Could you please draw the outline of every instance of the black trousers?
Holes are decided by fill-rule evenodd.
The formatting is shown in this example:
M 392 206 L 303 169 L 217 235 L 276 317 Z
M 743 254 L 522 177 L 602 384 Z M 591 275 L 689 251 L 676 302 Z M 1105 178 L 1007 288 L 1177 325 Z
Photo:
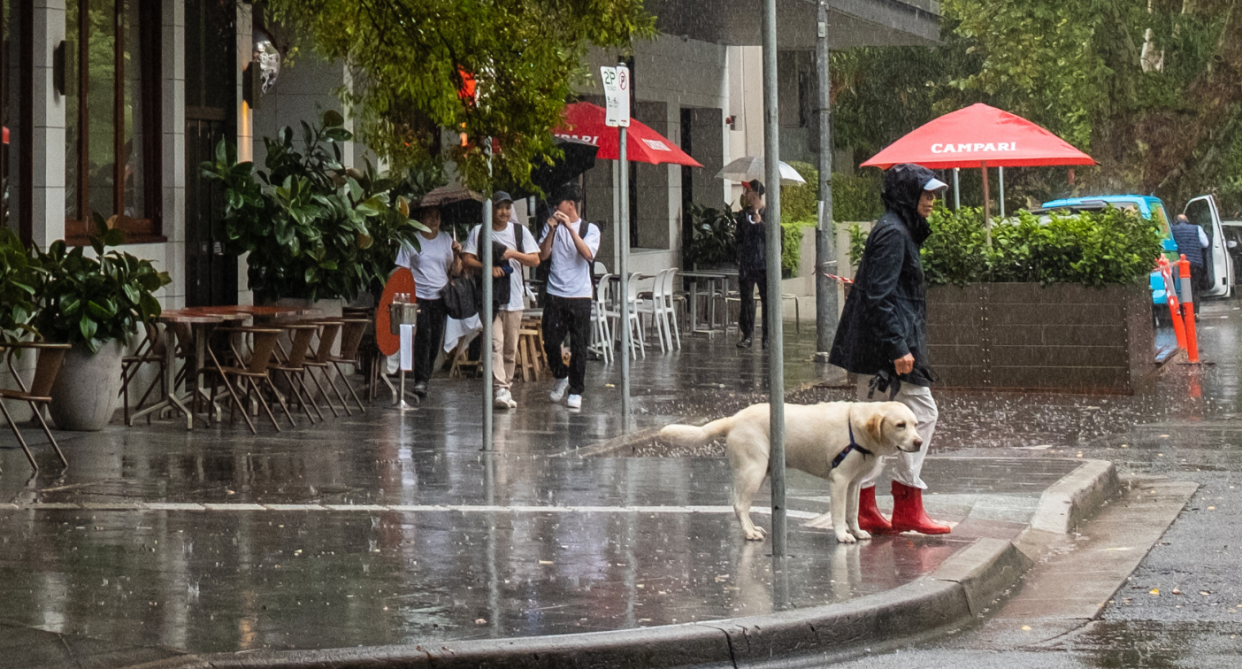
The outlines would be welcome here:
M 572 395 L 582 395 L 585 389 L 585 372 L 591 325 L 592 298 L 565 298 L 548 294 L 543 311 L 542 326 L 545 349 L 551 371 L 556 379 L 569 378 L 568 392 Z M 561 345 L 567 334 L 570 338 L 571 359 L 568 367 L 564 364 L 561 354 Z
M 1206 267 L 1192 264 L 1190 266 L 1191 290 L 1194 301 L 1194 312 L 1197 316 L 1200 311 L 1200 296 L 1203 291 L 1211 287 L 1210 285 L 1205 285 L 1206 277 Z
M 431 378 L 439 347 L 443 339 L 447 315 L 444 299 L 418 300 L 419 309 L 416 331 L 413 344 L 413 375 L 415 383 L 427 383 Z
M 740 270 L 739 277 L 740 309 L 738 325 L 741 338 L 746 339 L 753 339 L 754 327 L 755 301 L 753 295 L 755 286 L 758 286 L 762 310 L 762 341 L 767 342 L 769 317 L 766 301 L 767 295 L 766 270 L 761 269 L 755 270 Z

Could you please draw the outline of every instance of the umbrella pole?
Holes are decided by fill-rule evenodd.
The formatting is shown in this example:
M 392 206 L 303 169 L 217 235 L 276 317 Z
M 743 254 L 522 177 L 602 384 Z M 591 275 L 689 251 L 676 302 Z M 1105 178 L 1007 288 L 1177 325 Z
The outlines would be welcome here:
M 954 207 L 955 211 L 960 209 L 960 168 L 953 168 L 954 190 Z
M 1004 219 L 1006 215 L 1005 208 L 1005 193 L 1004 170 L 1002 165 L 998 170 L 999 197 L 998 201 L 999 213 L 1000 218 Z
M 986 244 L 991 249 L 991 222 L 989 217 L 990 203 L 989 181 L 988 176 L 988 169 L 986 161 L 981 162 L 982 170 L 983 200 L 983 213 Z

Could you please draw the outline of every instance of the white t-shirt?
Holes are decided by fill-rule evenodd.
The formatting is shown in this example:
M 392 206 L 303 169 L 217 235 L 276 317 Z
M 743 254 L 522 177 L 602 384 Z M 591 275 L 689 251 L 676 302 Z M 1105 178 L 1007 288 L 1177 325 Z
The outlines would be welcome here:
M 520 311 L 524 309 L 522 267 L 516 259 L 510 259 L 509 262 L 513 269 L 510 275 L 510 299 L 508 304 L 499 306 L 501 311 Z M 517 250 L 514 223 L 510 220 L 504 230 L 498 232 L 493 228 L 492 239 L 508 248 Z M 471 231 L 466 242 L 463 246 L 463 251 L 474 255 L 482 261 L 478 248 L 481 226 L 475 226 Z M 520 252 L 525 254 L 538 253 L 539 247 L 533 235 L 528 231 L 523 231 L 523 247 Z
M 565 298 L 591 298 L 593 293 L 592 264 L 582 257 L 578 250 L 569 227 L 580 231 L 581 220 L 559 224 L 555 231 L 550 254 L 550 270 L 547 289 L 548 294 Z M 598 227 L 593 224 L 587 223 L 583 232 L 583 239 L 594 257 L 597 253 L 600 245 L 601 235 Z M 546 237 L 548 228 L 546 226 L 540 244 Z
M 410 269 L 414 277 L 416 289 L 416 297 L 421 300 L 439 299 L 442 291 L 449 281 L 449 270 L 453 262 L 452 239 L 447 233 L 440 231 L 434 239 L 429 240 L 420 234 L 419 239 L 422 251 L 415 250 L 411 244 L 403 242 L 395 262 L 398 266 Z

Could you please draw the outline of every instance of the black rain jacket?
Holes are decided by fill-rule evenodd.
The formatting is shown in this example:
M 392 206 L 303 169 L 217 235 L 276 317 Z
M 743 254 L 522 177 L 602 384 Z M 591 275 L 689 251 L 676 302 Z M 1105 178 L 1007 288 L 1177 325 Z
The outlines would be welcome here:
M 927 219 L 918 215 L 917 206 L 925 184 L 935 176 L 930 170 L 919 165 L 904 164 L 891 167 L 885 174 L 882 197 L 887 211 L 875 225 L 868 239 L 853 286 L 846 301 L 830 354 L 830 362 L 853 373 L 870 376 L 885 370 L 895 374 L 894 361 L 909 353 L 914 355 L 915 363 L 912 373 L 900 377 L 902 381 L 921 386 L 930 386 L 935 377 L 929 365 L 926 332 L 926 290 L 919 249 L 931 232 Z

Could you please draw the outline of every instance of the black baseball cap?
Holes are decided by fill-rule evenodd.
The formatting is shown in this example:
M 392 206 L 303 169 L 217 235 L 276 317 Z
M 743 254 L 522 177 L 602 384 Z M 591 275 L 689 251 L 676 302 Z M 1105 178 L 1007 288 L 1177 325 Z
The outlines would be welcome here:
M 757 179 L 754 179 L 748 182 L 744 182 L 744 185 L 751 190 L 756 192 L 760 196 L 765 196 L 765 189 L 763 183 Z
M 512 204 L 514 201 L 510 194 L 504 191 L 496 191 L 493 195 L 493 205 L 499 205 L 506 202 Z

